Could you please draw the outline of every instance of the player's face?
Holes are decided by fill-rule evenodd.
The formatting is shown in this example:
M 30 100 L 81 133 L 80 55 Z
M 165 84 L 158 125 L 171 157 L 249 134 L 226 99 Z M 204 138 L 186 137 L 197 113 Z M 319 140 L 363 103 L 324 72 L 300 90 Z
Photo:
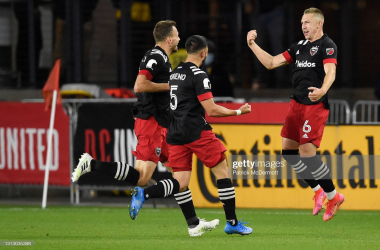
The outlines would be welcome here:
M 180 40 L 179 35 L 179 33 L 176 27 L 173 26 L 172 36 L 170 37 L 171 39 L 171 46 L 172 52 L 174 52 L 178 51 L 178 44 Z
M 318 20 L 315 16 L 314 14 L 304 14 L 301 21 L 302 29 L 303 33 L 306 39 L 309 40 L 313 41 L 313 38 L 315 38 L 317 34 L 319 25 L 319 21 Z

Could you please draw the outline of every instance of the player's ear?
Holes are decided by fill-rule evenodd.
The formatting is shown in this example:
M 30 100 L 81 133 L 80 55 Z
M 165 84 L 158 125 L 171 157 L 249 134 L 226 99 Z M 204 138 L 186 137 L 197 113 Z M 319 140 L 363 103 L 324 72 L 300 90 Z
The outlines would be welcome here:
M 320 21 L 319 20 L 318 25 L 321 29 L 323 25 L 323 23 L 324 22 Z

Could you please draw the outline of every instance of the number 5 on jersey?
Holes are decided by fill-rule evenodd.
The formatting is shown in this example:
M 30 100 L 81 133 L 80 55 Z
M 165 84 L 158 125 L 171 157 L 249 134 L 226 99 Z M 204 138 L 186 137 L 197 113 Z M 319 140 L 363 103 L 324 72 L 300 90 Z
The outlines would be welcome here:
M 170 97 L 171 95 L 170 107 L 172 110 L 176 110 L 178 102 L 177 97 L 177 96 L 172 92 L 178 89 L 178 85 L 172 85 L 170 89 Z M 172 100 L 172 99 L 174 99 L 174 104 Z

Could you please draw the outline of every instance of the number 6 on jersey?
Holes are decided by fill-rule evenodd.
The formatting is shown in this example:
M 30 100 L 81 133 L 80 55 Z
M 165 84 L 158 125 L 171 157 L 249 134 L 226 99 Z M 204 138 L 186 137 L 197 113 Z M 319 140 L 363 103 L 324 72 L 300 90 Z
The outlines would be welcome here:
M 173 92 L 173 91 L 178 89 L 178 85 L 172 85 L 170 89 L 170 97 L 171 95 L 170 107 L 172 110 L 176 110 L 178 102 L 177 97 Z M 174 103 L 173 105 L 172 99 L 174 99 Z

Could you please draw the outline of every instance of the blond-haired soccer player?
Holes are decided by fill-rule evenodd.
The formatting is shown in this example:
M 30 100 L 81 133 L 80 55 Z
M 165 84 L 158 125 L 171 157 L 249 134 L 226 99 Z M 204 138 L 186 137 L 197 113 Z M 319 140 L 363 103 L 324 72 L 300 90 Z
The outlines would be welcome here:
M 344 200 L 344 196 L 336 192 L 329 169 L 316 154 L 317 149 L 320 145 L 325 125 L 328 118 L 329 110 L 327 93 L 334 81 L 336 76 L 337 54 L 337 45 L 323 32 L 324 16 L 318 8 L 310 8 L 305 10 L 301 22 L 302 29 L 305 39 L 297 42 L 282 54 L 271 56 L 259 47 L 254 41 L 258 35 L 255 29 L 247 33 L 247 43 L 260 62 L 269 70 L 293 63 L 294 67 L 292 80 L 293 86 L 293 92 L 289 110 L 281 134 L 283 141 L 282 155 L 293 167 L 293 168 L 315 192 L 315 206 L 312 215 L 316 215 L 321 211 L 324 200 L 328 199 L 326 211 L 323 218 L 326 221 L 331 220 Z

